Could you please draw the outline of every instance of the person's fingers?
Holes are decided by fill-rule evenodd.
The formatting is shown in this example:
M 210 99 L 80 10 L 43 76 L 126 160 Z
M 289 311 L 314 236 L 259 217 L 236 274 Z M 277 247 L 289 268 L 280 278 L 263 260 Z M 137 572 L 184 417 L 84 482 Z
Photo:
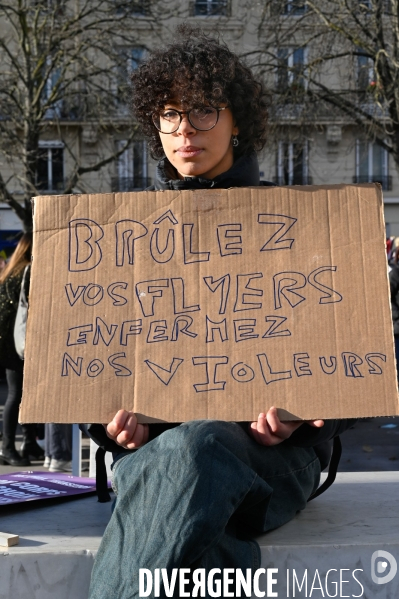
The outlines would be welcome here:
M 268 424 L 265 413 L 260 413 L 257 420 L 256 425 L 257 431 L 261 434 L 266 434 L 270 433 Z
M 300 427 L 304 423 L 301 421 L 293 421 L 281 422 L 278 416 L 278 412 L 277 408 L 273 406 L 268 411 L 266 416 L 269 427 L 273 437 L 280 440 L 284 440 L 289 438 L 296 429 Z
M 250 426 L 249 430 L 251 435 L 256 442 L 260 444 L 264 444 L 262 441 L 261 436 L 258 431 L 258 425 L 257 421 L 251 423 Z
M 136 431 L 137 425 L 137 420 L 136 415 L 132 412 L 128 412 L 128 416 L 126 420 L 123 428 L 120 432 L 116 437 L 116 442 L 125 447 L 127 443 L 132 442 Z
M 130 441 L 126 442 L 125 445 L 128 449 L 132 449 L 137 448 L 143 445 L 147 442 L 148 438 L 148 433 L 149 429 L 148 424 L 137 424 L 135 431 Z
M 104 426 L 106 430 L 107 436 L 123 447 L 130 449 L 138 448 L 146 443 L 149 437 L 149 428 L 148 424 L 138 424 L 137 418 L 134 412 L 130 412 L 125 410 L 119 410 L 110 423 Z
M 283 426 L 278 416 L 277 410 L 278 409 L 273 406 L 268 411 L 265 417 L 272 433 L 274 434 L 278 434 L 283 428 Z
M 256 422 L 251 423 L 250 428 L 251 435 L 252 435 L 256 442 L 262 445 L 275 445 L 276 441 L 269 427 L 266 417 L 266 413 L 260 413 Z
M 107 434 L 111 439 L 115 440 L 119 433 L 124 429 L 125 425 L 130 413 L 128 411 L 121 409 L 116 414 L 110 423 L 106 426 L 106 430 Z
M 282 442 L 290 437 L 294 431 L 298 429 L 303 423 L 303 421 L 291 421 L 283 422 L 279 419 L 277 407 L 272 406 L 267 413 L 260 413 L 256 422 L 252 422 L 249 429 L 251 435 L 259 444 L 271 446 Z M 318 428 L 322 427 L 324 424 L 324 420 L 313 420 L 308 423 Z
M 279 420 L 277 409 L 273 405 L 268 411 L 266 415 L 267 422 L 273 437 L 276 437 L 281 440 L 288 438 L 292 434 L 293 424 L 289 422 L 287 423 L 283 423 Z

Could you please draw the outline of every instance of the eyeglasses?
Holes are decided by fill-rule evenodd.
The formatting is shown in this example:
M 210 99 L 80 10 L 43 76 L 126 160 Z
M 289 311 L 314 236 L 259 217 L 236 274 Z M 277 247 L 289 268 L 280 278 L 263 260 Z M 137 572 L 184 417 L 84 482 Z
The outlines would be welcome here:
M 196 130 L 203 131 L 207 131 L 213 129 L 216 125 L 219 119 L 219 113 L 228 107 L 220 107 L 204 106 L 206 107 L 193 108 L 187 111 L 179 111 L 175 109 L 168 109 L 152 115 L 152 119 L 155 126 L 161 133 L 170 134 L 176 132 L 179 128 L 184 114 L 186 114 L 189 122 Z

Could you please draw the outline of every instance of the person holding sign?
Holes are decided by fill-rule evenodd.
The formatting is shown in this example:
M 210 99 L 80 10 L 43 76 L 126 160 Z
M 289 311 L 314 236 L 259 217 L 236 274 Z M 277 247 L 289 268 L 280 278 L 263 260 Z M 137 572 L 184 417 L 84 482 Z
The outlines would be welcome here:
M 321 472 L 328 464 L 331 454 L 329 441 L 353 424 L 352 420 L 281 422 L 276 407 L 271 407 L 251 424 L 203 420 L 174 424 L 139 424 L 134 413 L 121 409 L 107 426 L 91 425 L 88 431 L 101 447 L 113 452 L 115 459 L 113 470 L 116 505 L 96 558 L 92 575 L 90 599 L 124 599 L 142 596 L 140 570 L 152 576 L 162 568 L 170 576 L 173 569 L 208 570 L 216 568 L 256 569 L 260 567 L 260 549 L 248 532 L 259 533 L 279 527 L 294 517 L 317 489 Z M 197 30 L 185 27 L 178 31 L 178 42 L 155 52 L 132 76 L 134 114 L 149 142 L 153 156 L 159 158 L 154 190 L 179 190 L 258 186 L 260 182 L 256 153 L 265 145 L 267 113 L 264 89 L 248 68 L 223 44 Z M 159 595 L 147 586 L 144 596 L 165 596 L 165 579 Z

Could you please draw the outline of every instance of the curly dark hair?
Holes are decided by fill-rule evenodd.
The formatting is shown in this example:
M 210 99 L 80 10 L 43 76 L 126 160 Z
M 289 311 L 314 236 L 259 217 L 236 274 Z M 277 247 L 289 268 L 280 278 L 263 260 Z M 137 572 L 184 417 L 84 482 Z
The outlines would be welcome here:
M 176 31 L 176 37 L 179 41 L 152 52 L 148 60 L 131 75 L 132 89 L 132 107 L 133 113 L 143 132 L 148 137 L 152 158 L 161 158 L 164 154 L 159 134 L 152 121 L 152 114 L 163 109 L 168 101 L 178 98 L 183 105 L 192 107 L 207 104 L 218 106 L 223 103 L 227 103 L 231 110 L 239 130 L 239 144 L 234 150 L 236 157 L 263 149 L 266 139 L 267 109 L 266 93 L 261 82 L 257 81 L 249 68 L 221 41 L 204 33 L 202 30 L 181 24 Z

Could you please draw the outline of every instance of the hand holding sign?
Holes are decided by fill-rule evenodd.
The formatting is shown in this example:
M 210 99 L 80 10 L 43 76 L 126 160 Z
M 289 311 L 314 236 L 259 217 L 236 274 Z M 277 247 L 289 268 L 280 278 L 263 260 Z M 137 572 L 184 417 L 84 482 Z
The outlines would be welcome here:
M 147 424 L 139 424 L 136 415 L 132 412 L 121 409 L 116 414 L 113 419 L 108 425 L 104 425 L 106 429 L 107 436 L 118 444 L 128 449 L 135 449 L 145 444 L 148 440 L 149 432 L 149 428 Z
M 136 415 L 132 412 L 120 409 L 112 420 L 108 425 L 104 425 L 108 436 L 119 445 L 128 449 L 135 449 L 141 447 L 148 441 L 149 431 L 149 426 L 146 424 L 139 424 Z M 252 422 L 249 429 L 250 433 L 256 442 L 262 445 L 270 446 L 279 444 L 290 437 L 294 431 L 298 429 L 303 423 L 303 421 L 297 421 L 281 422 L 278 416 L 277 408 L 273 407 L 268 410 L 267 414 L 260 413 L 257 422 Z M 306 422 L 312 426 L 319 428 L 325 425 L 323 420 L 311 420 Z
M 250 433 L 257 443 L 268 446 L 277 445 L 290 437 L 294 431 L 298 429 L 304 422 L 302 421 L 297 421 L 281 422 L 278 417 L 277 408 L 271 407 L 266 414 L 260 413 L 256 422 L 252 422 L 250 426 Z M 324 420 L 311 420 L 306 422 L 313 427 L 321 428 L 324 424 Z

